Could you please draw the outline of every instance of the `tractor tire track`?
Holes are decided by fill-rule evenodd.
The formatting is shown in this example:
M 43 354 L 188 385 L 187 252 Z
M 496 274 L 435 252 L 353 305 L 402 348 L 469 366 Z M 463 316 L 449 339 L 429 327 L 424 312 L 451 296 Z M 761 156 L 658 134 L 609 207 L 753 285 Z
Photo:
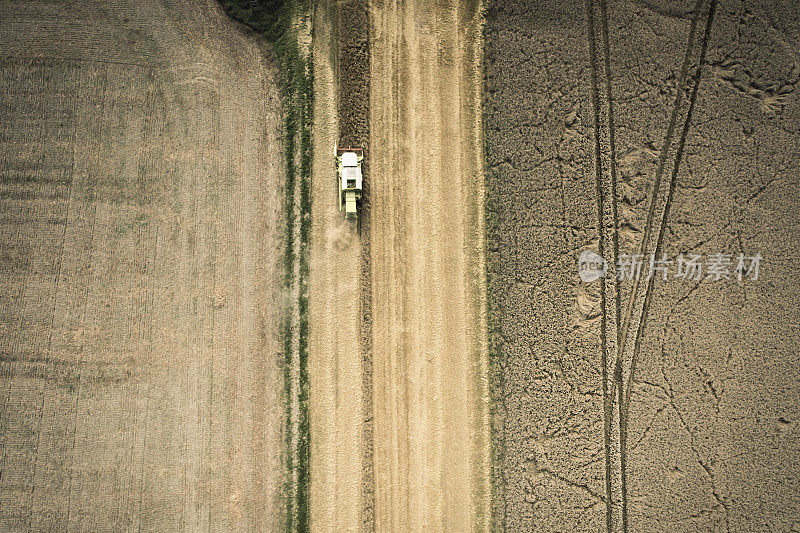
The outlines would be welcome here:
M 682 105 L 682 97 L 687 83 L 692 82 L 691 92 L 674 157 L 663 207 L 658 225 L 658 231 L 654 251 L 656 257 L 660 257 L 667 222 L 676 184 L 678 171 L 683 154 L 699 87 L 717 0 L 711 0 L 705 10 L 706 1 L 700 0 L 696 7 L 683 64 L 674 107 L 655 177 L 647 222 L 641 244 L 640 253 L 645 254 L 652 229 L 662 177 L 671 148 L 672 139 Z M 637 361 L 640 356 L 640 345 L 646 322 L 655 276 L 649 276 L 642 300 L 642 306 L 637 318 L 636 331 L 629 359 L 625 357 L 627 339 L 630 334 L 630 322 L 638 297 L 639 278 L 635 278 L 622 330 L 622 334 L 612 388 L 616 396 L 619 437 L 620 472 L 622 485 L 621 496 L 622 530 L 627 532 L 627 453 L 628 411 Z M 689 72 L 695 50 L 695 39 L 698 25 L 706 11 L 704 31 L 700 42 L 696 73 L 689 79 Z
M 614 424 L 613 408 L 615 403 L 612 393 L 615 389 L 612 383 L 619 381 L 621 362 L 617 354 L 622 335 L 620 322 L 621 308 L 621 296 L 614 270 L 619 254 L 619 225 L 617 203 L 617 169 L 608 26 L 608 10 L 605 0 L 587 0 L 588 35 L 591 72 L 591 88 L 594 119 L 594 150 L 598 219 L 599 254 L 604 257 L 606 250 L 611 249 L 611 275 L 600 279 L 601 331 L 601 357 L 603 388 L 605 457 L 606 461 L 606 526 L 610 532 L 618 523 L 625 529 L 625 470 L 622 456 L 612 453 L 611 447 L 622 438 Z M 613 329 L 614 337 L 610 340 L 607 332 Z
M 695 42 L 698 24 L 701 14 L 701 8 L 706 0 L 697 0 L 694 10 L 695 15 L 692 19 L 686 50 L 682 64 L 678 83 L 676 87 L 676 94 L 672 112 L 661 150 L 650 196 L 651 200 L 644 230 L 638 253 L 644 255 L 651 234 L 653 221 L 657 207 L 663 172 L 666 165 L 671 148 L 675 129 L 681 109 L 687 77 Z M 634 281 L 622 323 L 622 340 L 618 347 L 619 352 L 616 356 L 622 360 L 624 348 L 627 343 L 628 334 L 639 290 L 640 280 L 638 276 Z
M 614 351 L 619 352 L 618 348 L 622 343 L 622 327 L 620 322 L 621 310 L 621 295 L 616 276 L 616 268 L 619 256 L 619 221 L 617 203 L 617 182 L 618 178 L 613 99 L 612 92 L 610 50 L 608 20 L 608 9 L 606 0 L 599 0 L 599 8 L 601 16 L 602 43 L 608 137 L 608 156 L 610 160 L 610 188 L 612 227 L 612 243 L 613 253 L 611 259 L 613 265 L 610 269 L 614 286 L 614 315 L 616 338 L 616 346 Z M 619 453 L 620 511 L 621 515 L 620 520 L 623 531 L 627 531 L 627 493 L 626 460 L 624 453 Z M 611 390 L 617 385 L 621 388 L 622 360 L 618 352 L 613 371 L 613 384 Z M 620 444 L 620 449 L 624 449 L 625 434 L 620 428 L 618 437 Z M 621 403 L 621 390 L 619 388 L 617 402 Z M 613 395 L 609 400 L 614 401 Z
M 655 251 L 657 257 L 662 250 L 666 226 L 677 182 L 677 176 L 683 155 L 700 84 L 710 35 L 717 4 L 717 0 L 711 0 L 709 8 L 700 50 L 697 71 L 695 75 L 686 118 L 682 129 L 670 179 L 669 188 L 661 221 Z M 647 288 L 635 338 L 633 351 L 625 389 L 624 400 L 620 406 L 620 413 L 621 419 L 627 426 L 627 416 L 631 394 L 631 389 L 634 379 L 637 360 L 640 356 L 640 344 L 645 328 L 655 276 L 651 276 L 648 282 Z M 626 432 L 625 426 L 622 433 Z M 622 452 L 626 452 L 623 447 Z
M 591 73 L 592 104 L 594 119 L 594 155 L 598 242 L 598 254 L 604 258 L 605 236 L 605 221 L 602 148 L 601 133 L 601 110 L 600 105 L 598 61 L 596 43 L 596 25 L 593 0 L 586 0 L 588 27 L 587 33 L 590 59 Z M 612 415 L 612 405 L 609 393 L 609 385 L 607 333 L 608 323 L 606 279 L 600 277 L 600 306 L 601 310 L 600 329 L 600 345 L 601 355 L 604 434 L 606 529 L 611 533 L 614 524 L 613 491 L 613 470 L 611 453 Z
M 621 307 L 620 290 L 613 275 L 611 284 L 604 279 L 600 280 L 601 321 L 600 326 L 601 360 L 603 379 L 604 430 L 606 472 L 606 526 L 609 531 L 627 531 L 627 407 L 635 362 L 649 301 L 653 278 L 649 278 L 637 324 L 634 352 L 626 366 L 625 344 L 629 336 L 630 323 L 639 295 L 639 278 L 635 280 L 622 325 L 619 320 Z M 611 248 L 613 265 L 617 264 L 619 253 L 619 231 L 616 200 L 616 186 L 617 176 L 610 60 L 607 3 L 602 0 L 586 0 L 595 135 L 594 146 L 598 223 L 598 251 L 602 257 L 606 249 Z M 650 205 L 640 252 L 645 253 L 652 232 L 661 185 L 682 105 L 683 94 L 695 48 L 695 38 L 703 4 L 702 0 L 698 2 L 683 63 L 675 101 L 654 181 Z M 658 232 L 655 255 L 659 254 L 672 195 L 699 82 L 699 67 L 681 132 Z M 704 60 L 713 9 L 712 5 L 701 48 L 699 64 Z M 614 341 L 609 340 L 610 319 L 616 334 Z M 614 305 L 609 304 L 609 291 L 613 291 Z M 627 365 L 627 388 L 623 383 L 623 376 L 626 372 Z

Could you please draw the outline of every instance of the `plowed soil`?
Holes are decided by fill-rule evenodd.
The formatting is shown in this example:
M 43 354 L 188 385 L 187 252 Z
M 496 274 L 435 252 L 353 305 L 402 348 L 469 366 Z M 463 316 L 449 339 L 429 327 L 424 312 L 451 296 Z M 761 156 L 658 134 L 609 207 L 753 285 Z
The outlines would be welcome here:
M 0 307 L 0 528 L 4 531 L 42 530 L 81 531 L 266 531 L 280 528 L 284 410 L 279 327 L 282 242 L 281 202 L 283 177 L 280 106 L 275 83 L 275 67 L 257 40 L 225 17 L 215 2 L 170 2 L 141 0 L 108 2 L 0 2 Z

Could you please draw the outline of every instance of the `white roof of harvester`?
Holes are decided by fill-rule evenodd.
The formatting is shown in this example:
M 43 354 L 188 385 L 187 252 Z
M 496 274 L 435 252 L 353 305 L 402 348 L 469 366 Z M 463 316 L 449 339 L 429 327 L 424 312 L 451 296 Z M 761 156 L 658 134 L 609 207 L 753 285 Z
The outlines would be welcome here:
M 342 162 L 343 166 L 357 166 L 357 154 L 353 152 L 345 152 L 342 156 Z

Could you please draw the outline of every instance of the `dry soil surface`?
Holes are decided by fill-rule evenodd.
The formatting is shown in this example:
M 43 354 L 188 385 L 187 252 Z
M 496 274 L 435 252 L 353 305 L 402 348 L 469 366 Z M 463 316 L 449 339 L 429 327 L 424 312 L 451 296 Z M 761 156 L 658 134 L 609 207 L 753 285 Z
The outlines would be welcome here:
M 0 2 L 0 272 L 0 530 L 262 531 L 278 529 L 281 517 L 283 396 L 279 326 L 282 237 L 281 206 L 283 175 L 275 68 L 255 39 L 226 18 L 215 2 L 137 0 L 102 2 Z
M 792 1 L 526 1 L 492 2 L 486 16 L 486 113 L 489 302 L 495 355 L 491 391 L 495 403 L 495 521 L 507 530 L 592 531 L 800 531 L 799 349 L 800 289 L 796 267 L 800 246 L 800 159 L 796 147 L 800 139 L 800 49 L 795 30 L 800 24 L 800 7 Z M 675 262 L 679 253 L 704 255 L 700 279 L 676 279 L 674 262 L 666 282 L 659 276 L 638 283 L 614 280 L 615 258 L 640 251 L 664 253 Z M 575 268 L 579 252 L 589 249 L 602 253 L 613 265 L 606 280 L 582 284 Z M 759 278 L 738 280 L 734 270 L 739 253 L 762 256 Z M 710 254 L 731 253 L 730 279 L 707 278 Z
M 372 303 L 375 529 L 381 531 L 464 531 L 489 529 L 489 449 L 487 353 L 485 310 L 482 139 L 481 123 L 482 45 L 478 3 L 374 0 L 370 4 L 370 50 L 371 56 L 370 123 L 371 249 Z

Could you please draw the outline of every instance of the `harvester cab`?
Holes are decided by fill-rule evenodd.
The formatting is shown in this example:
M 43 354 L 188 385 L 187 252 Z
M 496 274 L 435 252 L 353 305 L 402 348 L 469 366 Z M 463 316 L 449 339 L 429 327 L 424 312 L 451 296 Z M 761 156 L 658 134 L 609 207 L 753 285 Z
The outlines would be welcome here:
M 355 148 L 339 149 L 335 149 L 337 170 L 339 185 L 339 211 L 345 210 L 345 218 L 349 219 L 353 219 L 357 218 L 357 203 L 361 200 L 362 194 L 362 172 L 363 148 Z

